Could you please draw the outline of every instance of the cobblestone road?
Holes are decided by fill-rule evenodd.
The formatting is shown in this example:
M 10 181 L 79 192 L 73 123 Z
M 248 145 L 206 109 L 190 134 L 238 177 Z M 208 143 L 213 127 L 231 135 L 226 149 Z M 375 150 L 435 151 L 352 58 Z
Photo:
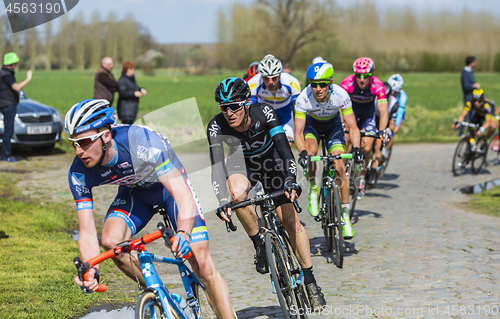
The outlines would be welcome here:
M 411 318 L 469 318 L 500 317 L 500 219 L 468 212 L 463 204 L 469 198 L 451 189 L 500 178 L 500 166 L 478 175 L 452 176 L 451 161 L 455 144 L 419 144 L 415 145 L 396 145 L 387 173 L 375 189 L 369 190 L 364 200 L 358 203 L 354 226 L 357 236 L 347 244 L 343 269 L 338 269 L 332 261 L 333 255 L 325 253 L 324 238 L 319 224 L 305 210 L 299 217 L 305 224 L 311 241 L 314 269 L 318 281 L 324 292 L 329 307 L 321 314 L 312 318 L 344 317 L 349 318 L 396 317 Z M 236 233 L 226 233 L 224 226 L 212 212 L 216 202 L 210 186 L 210 171 L 206 154 L 180 154 L 180 159 L 185 165 L 205 211 L 210 237 L 211 252 L 220 271 L 230 287 L 233 304 L 239 318 L 281 318 L 282 314 L 268 276 L 258 274 L 254 269 L 252 244 L 240 225 Z M 100 187 L 95 206 L 100 212 L 105 212 L 116 191 L 111 187 Z M 165 271 L 164 282 L 180 283 L 174 269 Z M 155 219 L 141 234 L 155 230 Z M 159 249 L 165 254 L 164 246 L 159 244 L 151 250 Z M 301 206 L 306 207 L 306 196 L 301 197 Z

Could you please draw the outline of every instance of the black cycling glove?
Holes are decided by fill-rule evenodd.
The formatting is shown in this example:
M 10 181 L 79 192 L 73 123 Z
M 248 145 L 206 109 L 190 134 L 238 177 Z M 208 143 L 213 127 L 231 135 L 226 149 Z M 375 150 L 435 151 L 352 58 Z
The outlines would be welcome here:
M 309 162 L 310 158 L 308 152 L 305 150 L 304 150 L 300 152 L 299 157 L 298 163 L 304 168 L 302 169 L 307 169 Z
M 362 152 L 360 148 L 356 147 L 354 147 L 352 151 L 353 157 L 354 158 L 356 162 L 362 162 L 364 159 L 364 152 Z
M 227 213 L 227 210 L 230 205 L 230 202 L 226 199 L 222 199 L 219 204 L 219 207 L 217 208 L 215 214 L 216 212 L 217 218 L 218 216 L 221 220 L 225 220 L 222 217 L 222 213 Z
M 301 195 L 302 189 L 298 184 L 290 180 L 288 180 L 284 185 L 284 189 L 290 196 L 293 190 L 295 190 L 298 197 L 299 196 Z

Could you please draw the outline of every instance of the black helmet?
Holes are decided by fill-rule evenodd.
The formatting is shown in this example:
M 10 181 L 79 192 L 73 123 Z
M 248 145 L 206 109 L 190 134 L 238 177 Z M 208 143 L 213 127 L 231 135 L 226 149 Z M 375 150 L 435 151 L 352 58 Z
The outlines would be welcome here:
M 230 77 L 220 82 L 215 91 L 215 98 L 216 102 L 220 104 L 244 101 L 249 98 L 250 98 L 251 94 L 250 89 L 247 83 L 243 79 L 235 77 Z
M 385 89 L 386 96 L 390 94 L 392 91 L 391 85 L 387 82 L 383 82 Z

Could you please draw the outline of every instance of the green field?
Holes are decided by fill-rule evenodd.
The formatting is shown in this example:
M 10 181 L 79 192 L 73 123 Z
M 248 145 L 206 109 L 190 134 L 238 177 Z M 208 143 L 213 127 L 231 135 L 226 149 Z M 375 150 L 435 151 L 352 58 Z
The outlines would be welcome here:
M 434 142 L 455 141 L 457 135 L 450 130 L 453 120 L 459 116 L 462 106 L 462 94 L 460 86 L 460 71 L 454 73 L 402 73 L 405 83 L 404 88 L 409 98 L 405 123 L 398 137 L 398 142 Z M 214 100 L 214 91 L 218 83 L 223 79 L 229 76 L 242 76 L 245 71 L 222 72 L 199 76 L 195 75 L 185 75 L 183 71 L 175 70 L 157 70 L 155 76 L 147 76 L 138 71 L 136 75 L 138 84 L 146 88 L 149 94 L 140 101 L 140 114 L 143 115 L 170 104 L 195 97 L 204 126 L 219 111 Z M 81 100 L 92 97 L 94 73 L 89 71 L 35 71 L 32 82 L 24 89 L 29 97 L 56 108 L 63 114 L 75 103 Z M 475 78 L 485 90 L 487 96 L 500 102 L 500 75 L 495 73 L 478 73 Z M 343 78 L 350 74 L 338 72 L 334 77 L 334 83 L 339 84 Z M 293 72 L 300 81 L 304 81 L 305 72 Z M 390 74 L 376 74 L 381 80 L 386 80 Z M 17 76 L 18 80 L 23 79 L 24 71 L 18 71 Z M 115 77 L 120 77 L 116 72 Z

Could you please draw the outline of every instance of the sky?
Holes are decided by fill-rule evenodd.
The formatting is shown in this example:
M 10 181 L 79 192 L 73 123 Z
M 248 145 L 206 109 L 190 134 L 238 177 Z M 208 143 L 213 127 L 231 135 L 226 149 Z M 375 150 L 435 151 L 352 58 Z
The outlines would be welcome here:
M 216 43 L 215 29 L 218 9 L 228 10 L 233 2 L 248 3 L 248 0 L 159 0 L 80 0 L 76 7 L 68 13 L 71 19 L 79 12 L 83 12 L 87 20 L 90 20 L 91 15 L 99 12 L 102 20 L 113 11 L 120 20 L 130 14 L 140 23 L 147 28 L 155 40 L 159 43 Z M 490 12 L 500 17 L 500 5 L 498 0 L 372 0 L 380 10 L 384 10 L 390 7 L 403 9 L 408 8 L 421 13 L 428 11 L 446 11 L 461 12 L 465 10 Z M 355 1 L 336 1 L 339 6 L 343 7 L 352 5 Z M 5 7 L 1 7 L 0 15 L 5 14 Z M 39 26 L 36 31 L 43 31 L 43 26 Z

